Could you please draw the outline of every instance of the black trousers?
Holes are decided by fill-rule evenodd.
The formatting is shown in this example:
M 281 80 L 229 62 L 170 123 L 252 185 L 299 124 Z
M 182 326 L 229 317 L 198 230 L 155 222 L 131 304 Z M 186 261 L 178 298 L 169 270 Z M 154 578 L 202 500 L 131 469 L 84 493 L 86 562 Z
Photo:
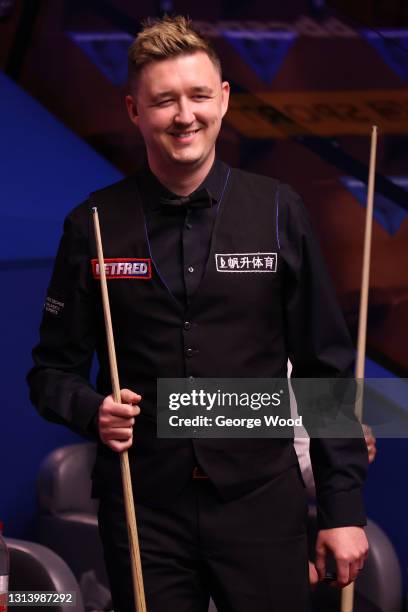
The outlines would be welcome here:
M 220 612 L 303 612 L 308 610 L 309 591 L 306 523 L 307 507 L 305 489 L 296 466 L 263 486 L 238 499 L 227 502 L 222 501 L 209 480 L 192 480 L 176 501 L 168 506 L 160 508 L 139 504 L 136 508 L 147 608 L 148 612 L 207 612 L 210 594 Z M 116 494 L 103 494 L 100 500 L 99 526 L 111 588 L 115 612 L 133 612 L 134 608 L 129 560 L 128 541 L 122 499 Z

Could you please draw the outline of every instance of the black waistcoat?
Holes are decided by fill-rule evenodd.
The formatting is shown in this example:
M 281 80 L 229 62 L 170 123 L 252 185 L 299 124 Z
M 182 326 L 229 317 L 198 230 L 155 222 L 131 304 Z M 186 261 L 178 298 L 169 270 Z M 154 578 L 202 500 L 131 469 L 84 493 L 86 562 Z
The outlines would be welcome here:
M 137 418 L 130 458 L 135 480 L 135 496 L 140 499 L 163 499 L 177 493 L 190 476 L 193 467 L 198 461 L 225 499 L 233 498 L 262 484 L 297 462 L 291 441 L 274 439 L 221 439 L 168 440 L 156 438 L 155 399 L 157 377 L 229 377 L 234 378 L 285 377 L 287 360 L 284 338 L 284 316 L 282 294 L 284 268 L 279 256 L 276 199 L 279 182 L 232 169 L 217 215 L 205 274 L 187 310 L 169 292 L 151 258 L 143 211 L 136 178 L 130 178 L 93 194 L 92 205 L 98 205 L 105 260 L 142 259 L 151 267 L 151 278 L 115 278 L 108 281 L 112 318 L 121 386 L 137 391 L 143 396 L 141 415 Z M 97 388 L 104 394 L 110 393 L 109 371 L 104 337 L 101 333 L 98 349 L 100 369 Z M 112 452 L 100 445 L 95 473 L 96 479 L 101 482 L 113 465 Z M 254 258 L 258 253 L 271 254 L 266 271 L 260 271 Z M 91 256 L 96 257 L 95 247 L 91 238 Z M 95 291 L 99 298 L 99 283 L 95 279 Z M 262 256 L 262 267 L 267 260 Z

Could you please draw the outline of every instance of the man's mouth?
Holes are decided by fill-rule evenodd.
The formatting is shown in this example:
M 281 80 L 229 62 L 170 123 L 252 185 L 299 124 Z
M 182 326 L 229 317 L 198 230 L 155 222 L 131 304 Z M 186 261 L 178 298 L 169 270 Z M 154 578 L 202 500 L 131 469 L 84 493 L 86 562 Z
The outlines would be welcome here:
M 171 131 L 170 134 L 174 137 L 181 140 L 187 140 L 191 138 L 196 134 L 199 132 L 200 128 L 193 130 L 188 130 L 181 132 L 175 131 Z

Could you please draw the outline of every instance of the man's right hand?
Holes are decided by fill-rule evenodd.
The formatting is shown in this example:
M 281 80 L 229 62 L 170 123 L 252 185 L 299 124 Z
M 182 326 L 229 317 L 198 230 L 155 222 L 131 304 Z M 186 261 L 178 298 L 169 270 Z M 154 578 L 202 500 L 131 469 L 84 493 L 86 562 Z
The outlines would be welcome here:
M 140 409 L 138 405 L 142 398 L 140 395 L 127 389 L 121 389 L 121 403 L 114 402 L 112 395 L 107 396 L 99 407 L 98 426 L 99 435 L 103 443 L 107 445 L 110 449 L 116 452 L 121 452 L 128 449 L 132 445 L 133 437 L 133 426 L 135 422 L 135 417 L 140 413 Z

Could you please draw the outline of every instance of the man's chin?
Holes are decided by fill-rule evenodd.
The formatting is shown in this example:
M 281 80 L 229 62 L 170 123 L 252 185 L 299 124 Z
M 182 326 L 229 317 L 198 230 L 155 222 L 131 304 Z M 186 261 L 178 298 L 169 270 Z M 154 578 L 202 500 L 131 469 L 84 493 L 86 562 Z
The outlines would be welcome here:
M 202 156 L 195 154 L 187 154 L 179 155 L 181 154 L 171 155 L 171 160 L 174 164 L 186 166 L 199 166 L 204 162 L 205 158 Z

